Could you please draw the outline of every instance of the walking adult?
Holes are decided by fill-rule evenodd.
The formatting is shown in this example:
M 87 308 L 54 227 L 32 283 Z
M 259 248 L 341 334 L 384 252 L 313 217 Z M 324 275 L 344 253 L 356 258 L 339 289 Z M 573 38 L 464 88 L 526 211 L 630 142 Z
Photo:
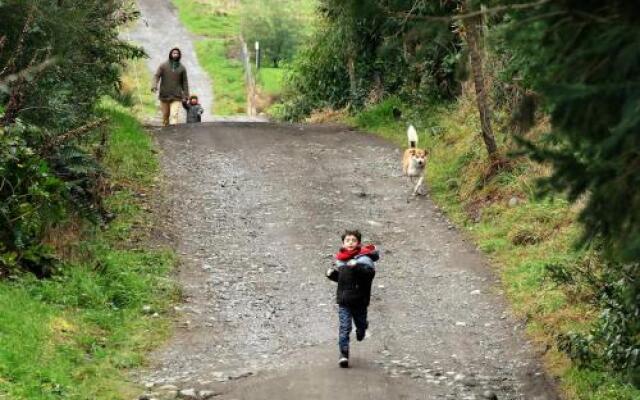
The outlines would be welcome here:
M 151 90 L 154 92 L 158 91 L 158 83 L 159 85 L 159 92 L 158 97 L 160 101 L 163 121 L 163 126 L 167 126 L 170 124 L 177 124 L 181 107 L 181 102 L 189 98 L 189 91 L 187 73 L 186 69 L 181 62 L 181 51 L 178 47 L 171 49 L 168 60 L 159 66 L 154 76 L 153 85 Z

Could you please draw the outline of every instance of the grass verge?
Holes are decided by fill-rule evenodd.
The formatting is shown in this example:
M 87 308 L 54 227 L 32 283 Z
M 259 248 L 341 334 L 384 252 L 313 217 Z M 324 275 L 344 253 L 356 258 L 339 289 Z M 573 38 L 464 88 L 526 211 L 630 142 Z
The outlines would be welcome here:
M 625 383 L 620 377 L 603 372 L 577 368 L 570 360 L 555 348 L 555 339 L 558 334 L 577 329 L 584 329 L 597 314 L 580 295 L 557 286 L 548 279 L 545 266 L 549 264 L 567 263 L 587 263 L 594 255 L 572 246 L 580 233 L 580 227 L 575 221 L 577 206 L 568 204 L 562 197 L 542 199 L 535 195 L 535 179 L 549 173 L 548 167 L 536 164 L 525 158 L 512 158 L 509 167 L 488 179 L 488 160 L 484 145 L 479 134 L 480 128 L 472 98 L 462 96 L 458 103 L 450 105 L 433 105 L 418 109 L 410 108 L 394 97 L 349 118 L 348 122 L 359 128 L 382 136 L 401 146 L 406 146 L 406 126 L 412 122 L 420 133 L 420 144 L 430 150 L 427 175 L 431 197 L 491 260 L 500 273 L 503 285 L 516 315 L 528 321 L 528 333 L 544 354 L 543 359 L 549 371 L 560 379 L 562 391 L 567 399 L 594 400 L 627 400 L 640 399 L 640 391 Z M 500 120 L 505 119 L 499 113 L 496 138 L 501 149 L 513 149 L 514 145 Z M 393 108 L 404 110 L 401 121 L 394 120 Z M 546 127 L 538 126 L 530 135 L 538 134 Z
M 283 90 L 284 76 L 286 72 L 286 68 L 273 68 L 261 67 L 257 75 L 257 82 L 262 92 L 270 96 L 280 96 Z
M 194 44 L 199 62 L 212 80 L 214 97 L 213 113 L 217 115 L 230 115 L 246 112 L 246 95 L 243 68 L 239 58 L 240 46 L 238 39 L 240 32 L 240 22 L 238 14 L 238 6 L 231 2 L 220 0 L 205 0 L 196 2 L 187 0 L 173 0 L 174 5 L 178 8 L 181 20 L 188 30 L 203 37 Z
M 81 226 L 74 236 L 84 238 L 74 246 L 73 256 L 68 259 L 52 279 L 38 280 L 26 274 L 0 283 L 0 398 L 33 400 L 74 399 L 135 399 L 141 390 L 127 378 L 127 371 L 144 365 L 144 355 L 166 338 L 170 330 L 169 308 L 178 298 L 178 291 L 168 276 L 175 263 L 175 257 L 169 249 L 148 250 L 149 232 L 152 221 L 141 196 L 157 180 L 158 166 L 151 139 L 143 130 L 130 109 L 123 107 L 112 100 L 105 100 L 101 108 L 110 118 L 108 149 L 103 160 L 111 175 L 111 183 L 121 188 L 106 200 L 109 209 L 118 217 L 104 229 L 93 226 Z
M 156 95 L 148 90 L 144 90 L 146 82 L 149 82 L 153 79 L 147 67 L 145 59 L 139 59 L 128 62 L 126 71 L 128 72 L 121 77 L 122 82 L 120 103 L 125 104 L 129 107 L 129 112 L 132 112 L 138 120 L 143 121 L 155 115 L 159 115 L 159 109 L 157 102 Z

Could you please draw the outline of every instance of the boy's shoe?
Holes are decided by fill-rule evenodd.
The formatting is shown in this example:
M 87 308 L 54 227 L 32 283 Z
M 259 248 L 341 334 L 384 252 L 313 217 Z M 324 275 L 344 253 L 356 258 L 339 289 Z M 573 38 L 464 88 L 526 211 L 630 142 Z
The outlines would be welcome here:
M 343 368 L 348 368 L 349 364 L 348 362 L 349 358 L 349 355 L 348 350 L 346 351 L 341 351 L 341 355 L 338 362 L 340 367 Z
M 361 341 L 365 338 L 366 334 L 366 328 L 367 330 L 369 325 L 368 320 L 365 324 L 365 329 L 361 331 L 357 329 L 356 330 L 356 337 L 357 341 Z

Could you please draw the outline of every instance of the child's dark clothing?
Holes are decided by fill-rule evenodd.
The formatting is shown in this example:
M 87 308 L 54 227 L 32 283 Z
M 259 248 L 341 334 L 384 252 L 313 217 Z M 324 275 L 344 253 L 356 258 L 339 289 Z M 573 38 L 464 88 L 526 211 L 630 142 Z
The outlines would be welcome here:
M 189 101 L 183 101 L 182 104 L 187 113 L 187 123 L 197 123 L 201 122 L 201 116 L 203 113 L 203 107 L 199 104 L 192 105 Z
M 336 301 L 339 306 L 339 318 L 340 322 L 339 335 L 339 348 L 342 355 L 348 358 L 349 348 L 349 337 L 352 327 L 352 319 L 356 326 L 356 333 L 359 341 L 364 337 L 367 326 L 367 308 L 370 301 L 371 285 L 375 275 L 374 261 L 379 260 L 379 254 L 374 245 L 367 245 L 350 252 L 342 248 L 336 255 L 336 268 L 327 271 L 327 277 L 338 283 L 336 294 Z
M 339 306 L 339 335 L 338 342 L 340 354 L 348 358 L 349 354 L 349 349 L 350 335 L 352 328 L 352 319 L 356 329 L 356 334 L 358 341 L 363 339 L 368 326 L 367 317 L 367 307 L 359 308 L 352 308 L 344 306 Z

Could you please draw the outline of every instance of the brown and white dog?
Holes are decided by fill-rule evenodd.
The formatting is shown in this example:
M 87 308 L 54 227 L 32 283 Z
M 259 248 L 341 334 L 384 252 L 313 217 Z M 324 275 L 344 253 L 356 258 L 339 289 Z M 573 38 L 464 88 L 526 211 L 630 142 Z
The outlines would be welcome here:
M 413 125 L 410 125 L 407 131 L 407 135 L 409 144 L 409 148 L 404 153 L 402 161 L 403 174 L 413 183 L 417 177 L 418 181 L 413 190 L 413 195 L 424 194 L 422 184 L 423 184 L 427 155 L 427 150 L 417 147 L 418 141 L 418 135 Z

